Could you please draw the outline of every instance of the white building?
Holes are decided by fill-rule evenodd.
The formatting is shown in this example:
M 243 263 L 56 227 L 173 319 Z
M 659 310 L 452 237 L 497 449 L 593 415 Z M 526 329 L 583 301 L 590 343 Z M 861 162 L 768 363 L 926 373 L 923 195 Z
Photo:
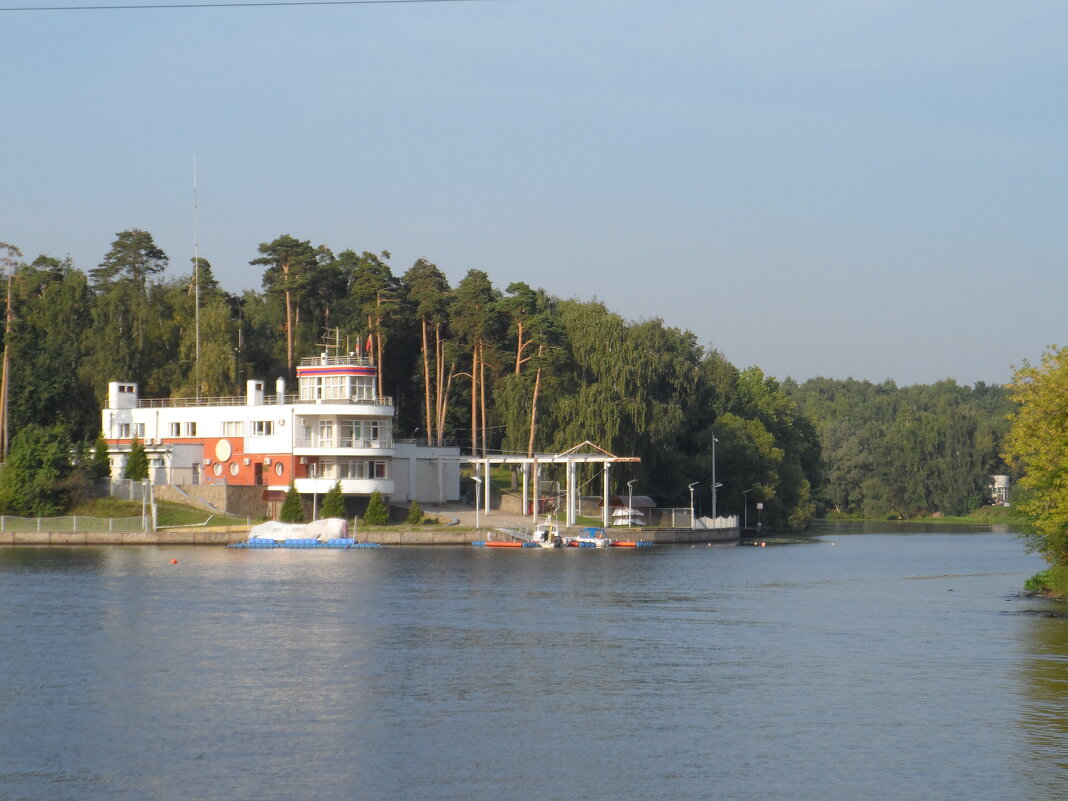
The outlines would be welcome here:
M 265 392 L 263 381 L 249 380 L 245 397 L 141 399 L 135 383 L 110 382 L 107 405 L 102 412 L 102 429 L 109 444 L 112 476 L 123 477 L 133 438 L 141 440 L 150 462 L 150 478 L 153 484 L 261 486 L 268 490 L 287 490 L 291 480 L 302 495 L 325 495 L 339 480 L 345 496 L 368 496 L 375 490 L 395 502 L 441 503 L 460 499 L 459 449 L 452 447 L 429 447 L 393 441 L 393 399 L 376 396 L 377 370 L 369 358 L 354 355 L 334 356 L 324 355 L 302 360 L 297 368 L 298 394 L 286 396 L 285 382 L 278 378 L 273 395 Z

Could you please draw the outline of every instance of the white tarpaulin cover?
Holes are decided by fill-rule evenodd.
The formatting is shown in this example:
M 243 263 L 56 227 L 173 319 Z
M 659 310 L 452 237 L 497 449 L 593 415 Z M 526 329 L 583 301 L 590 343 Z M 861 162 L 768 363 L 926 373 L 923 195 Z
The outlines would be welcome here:
M 338 518 L 326 518 L 306 524 L 295 524 L 270 521 L 253 526 L 249 532 L 249 538 L 260 538 L 281 541 L 292 539 L 316 539 L 324 542 L 331 539 L 347 537 L 347 520 Z

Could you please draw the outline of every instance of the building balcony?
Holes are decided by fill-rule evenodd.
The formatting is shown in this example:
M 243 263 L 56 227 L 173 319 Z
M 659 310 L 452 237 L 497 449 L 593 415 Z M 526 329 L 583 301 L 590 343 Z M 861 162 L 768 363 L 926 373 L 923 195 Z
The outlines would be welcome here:
M 337 437 L 328 438 L 324 437 L 298 438 L 294 442 L 293 449 L 294 455 L 302 456 L 323 455 L 368 456 L 389 456 L 393 454 L 393 443 L 391 439 L 372 440 Z
M 395 492 L 395 482 L 391 479 L 345 479 L 340 479 L 341 488 L 343 495 L 370 495 L 376 490 L 385 496 L 392 496 Z M 295 489 L 302 494 L 313 494 L 324 495 L 331 490 L 339 480 L 335 478 L 318 477 L 314 478 L 299 478 L 294 481 Z

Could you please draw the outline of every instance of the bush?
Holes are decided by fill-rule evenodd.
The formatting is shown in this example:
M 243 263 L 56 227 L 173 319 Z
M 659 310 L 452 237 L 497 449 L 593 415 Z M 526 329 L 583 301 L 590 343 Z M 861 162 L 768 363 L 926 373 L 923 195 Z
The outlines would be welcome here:
M 1054 596 L 1060 598 L 1068 598 L 1068 567 L 1055 565 L 1037 574 L 1026 581 L 1024 587 L 1027 591 L 1039 594 Z
M 388 511 L 381 494 L 378 490 L 375 490 L 370 497 L 364 519 L 365 524 L 375 526 L 386 525 L 389 521 Z
M 132 441 L 129 456 L 126 463 L 125 472 L 125 478 L 132 480 L 144 480 L 148 478 L 149 472 L 149 467 L 147 455 L 143 445 L 139 439 L 135 437 Z
M 291 481 L 288 491 L 279 516 L 280 522 L 293 523 L 304 523 L 304 515 L 303 506 L 300 495 L 295 488 L 295 484 Z
M 337 481 L 324 497 L 320 513 L 322 518 L 346 518 L 344 498 L 341 487 L 340 481 Z
M 410 525 L 420 525 L 423 521 L 423 513 L 417 501 L 413 499 L 410 506 L 406 521 Z

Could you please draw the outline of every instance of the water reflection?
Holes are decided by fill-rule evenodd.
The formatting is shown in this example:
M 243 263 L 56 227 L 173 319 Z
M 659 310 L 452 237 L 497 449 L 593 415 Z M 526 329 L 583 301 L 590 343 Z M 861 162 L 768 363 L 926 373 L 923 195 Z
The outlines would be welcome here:
M 1043 790 L 1035 796 L 1053 798 L 1063 793 L 1065 772 L 1068 768 L 1068 620 L 1064 619 L 1065 605 L 1033 598 L 1029 603 L 1031 611 L 1020 633 L 1020 643 L 1024 658 L 1020 681 L 1024 698 L 1018 724 L 1028 744 L 1028 761 L 1022 769 L 1031 783 Z

